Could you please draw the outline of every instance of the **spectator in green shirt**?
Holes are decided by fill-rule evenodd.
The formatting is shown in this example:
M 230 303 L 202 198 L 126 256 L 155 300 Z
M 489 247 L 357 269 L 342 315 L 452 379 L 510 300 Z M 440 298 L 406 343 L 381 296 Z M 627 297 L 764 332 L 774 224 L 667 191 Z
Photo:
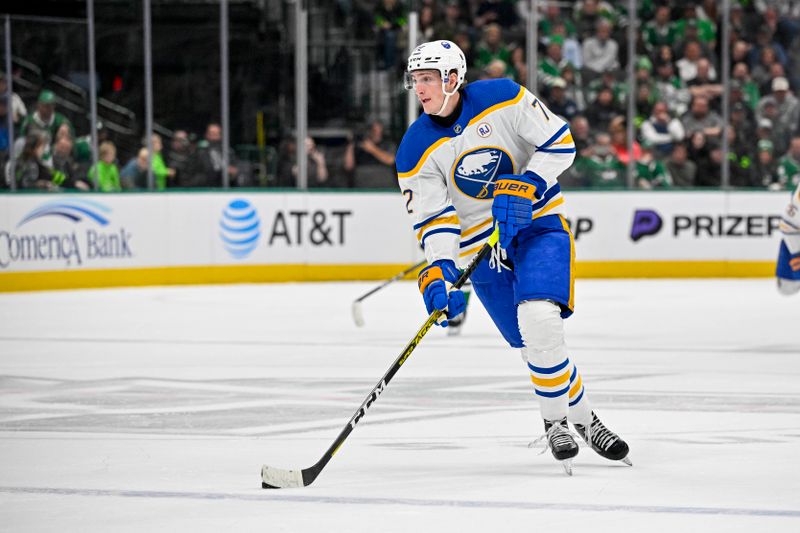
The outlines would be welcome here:
M 748 105 L 751 110 L 755 110 L 761 96 L 758 84 L 751 78 L 748 65 L 744 62 L 739 62 L 733 65 L 732 73 L 731 90 L 736 83 L 741 90 L 744 102 Z
M 607 133 L 603 132 L 596 135 L 595 143 L 588 157 L 577 157 L 575 164 L 576 173 L 590 188 L 620 188 L 625 186 L 626 167 L 615 154 L 611 145 L 611 136 Z
M 778 172 L 779 182 L 782 187 L 787 190 L 793 190 L 800 182 L 800 136 L 793 136 L 790 142 L 789 151 L 778 161 Z
M 662 162 L 653 157 L 652 146 L 650 142 L 645 140 L 640 144 L 641 148 L 641 153 L 635 164 L 636 180 L 637 186 L 642 189 L 669 188 L 672 186 L 672 178 Z
M 479 69 L 483 69 L 489 66 L 495 59 L 499 59 L 503 61 L 507 67 L 507 69 L 504 75 L 515 75 L 508 69 L 512 63 L 511 53 L 503 38 L 502 29 L 499 24 L 491 23 L 484 28 L 482 41 L 478 43 L 476 50 L 475 66 Z
M 88 175 L 89 180 L 100 192 L 117 192 L 122 191 L 120 181 L 119 170 L 116 164 L 116 146 L 110 141 L 105 141 L 98 147 L 99 157 L 99 161 L 90 168 Z
M 698 19 L 696 15 L 696 10 L 694 5 L 691 3 L 684 8 L 684 16 L 674 23 L 674 34 L 675 38 L 678 43 L 684 43 L 696 39 L 700 41 L 704 46 L 708 50 L 714 49 L 717 37 L 716 33 L 716 24 L 710 20 Z
M 604 72 L 601 77 L 591 81 L 586 88 L 586 98 L 589 103 L 593 103 L 598 98 L 599 94 L 602 90 L 607 88 L 611 91 L 613 100 L 616 105 L 624 105 L 626 98 L 626 94 L 627 88 L 625 84 L 617 80 L 616 71 L 610 70 Z
M 550 0 L 546 6 L 544 17 L 540 19 L 538 26 L 540 35 L 547 38 L 551 37 L 555 34 L 554 27 L 563 23 L 565 30 L 565 35 L 569 37 L 575 37 L 577 33 L 576 27 L 573 22 L 562 14 L 560 8 L 558 0 Z
M 571 65 L 568 60 L 563 57 L 563 47 L 564 41 L 563 37 L 559 35 L 555 35 L 550 40 L 547 46 L 545 57 L 540 61 L 538 71 L 540 85 L 547 86 L 551 85 L 554 79 L 562 76 L 563 71 L 567 66 Z
M 70 131 L 71 136 L 74 137 L 74 129 L 70 121 L 62 114 L 55 110 L 56 104 L 56 96 L 52 91 L 48 90 L 41 91 L 37 100 L 36 111 L 25 118 L 21 127 L 21 132 L 23 136 L 35 131 L 42 131 L 46 132 L 51 140 L 56 139 L 57 132 L 62 125 L 66 124 Z
M 160 135 L 153 133 L 152 138 L 153 155 L 151 161 L 154 177 L 156 190 L 162 191 L 167 188 L 167 180 L 175 177 L 175 170 L 167 167 L 162 155 L 163 147 L 163 142 Z M 145 138 L 142 145 L 146 147 L 147 139 Z
M 771 140 L 766 139 L 758 140 L 757 149 L 757 158 L 755 164 L 755 185 L 765 187 L 771 190 L 780 190 L 781 188 L 778 172 L 778 164 L 774 157 L 774 146 Z
M 663 4 L 657 7 L 654 19 L 646 22 L 643 29 L 643 38 L 646 49 L 650 54 L 654 54 L 660 46 L 665 45 L 672 47 L 675 42 L 675 29 L 670 18 L 670 6 Z

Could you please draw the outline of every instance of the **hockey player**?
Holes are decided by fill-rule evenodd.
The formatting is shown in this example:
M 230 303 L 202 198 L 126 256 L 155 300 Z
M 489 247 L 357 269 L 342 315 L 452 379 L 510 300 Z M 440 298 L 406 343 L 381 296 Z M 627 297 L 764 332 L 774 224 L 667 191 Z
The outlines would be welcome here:
M 789 295 L 800 292 L 800 184 L 798 184 L 782 217 L 780 224 L 780 229 L 783 235 L 779 250 L 776 272 L 778 289 L 782 294 Z
M 453 42 L 442 40 L 419 45 L 408 58 L 406 88 L 414 91 L 425 112 L 405 133 L 396 156 L 399 185 L 429 265 L 419 275 L 419 285 L 427 310 L 444 309 L 446 317 L 458 316 L 466 304 L 462 291 L 448 289 L 459 276 L 458 265 L 465 265 L 482 246 L 498 224 L 501 238 L 491 258 L 479 264 L 471 278 L 474 291 L 509 345 L 522 349 L 544 420 L 546 443 L 554 456 L 571 475 L 571 460 L 580 451 L 566 421 L 572 422 L 579 435 L 601 456 L 629 464 L 627 444 L 604 425 L 591 410 L 580 374 L 567 352 L 562 321 L 573 313 L 574 242 L 564 216 L 564 200 L 556 178 L 571 165 L 576 152 L 568 125 L 532 93 L 509 79 L 478 81 L 462 87 L 467 68 L 464 54 Z

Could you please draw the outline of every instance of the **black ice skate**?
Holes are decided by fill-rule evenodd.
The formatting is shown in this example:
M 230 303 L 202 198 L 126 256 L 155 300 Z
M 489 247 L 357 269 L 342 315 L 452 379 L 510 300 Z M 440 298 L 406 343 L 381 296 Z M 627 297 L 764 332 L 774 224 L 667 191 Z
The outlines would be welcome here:
M 626 442 L 617 435 L 611 431 L 602 423 L 594 412 L 592 412 L 592 421 L 589 427 L 579 424 L 574 424 L 575 429 L 584 441 L 591 446 L 593 450 L 604 458 L 615 461 L 621 461 L 627 465 L 632 466 L 630 459 L 628 458 L 629 448 Z
M 529 448 L 544 440 L 555 458 L 560 462 L 568 475 L 572 476 L 572 459 L 579 453 L 579 448 L 572 434 L 569 430 L 566 417 L 560 420 L 554 421 L 544 420 L 546 434 L 541 437 L 529 445 Z

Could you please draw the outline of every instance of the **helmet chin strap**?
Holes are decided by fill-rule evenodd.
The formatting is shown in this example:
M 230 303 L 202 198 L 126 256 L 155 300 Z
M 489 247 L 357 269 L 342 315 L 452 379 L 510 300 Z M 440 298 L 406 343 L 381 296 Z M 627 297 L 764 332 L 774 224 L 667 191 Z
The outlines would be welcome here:
M 442 105 L 438 111 L 432 114 L 436 116 L 441 116 L 442 113 L 446 108 L 449 101 L 450 97 L 456 94 L 458 89 L 458 85 L 452 92 L 448 93 L 445 88 L 446 84 L 443 82 L 442 86 L 445 97 L 443 101 Z

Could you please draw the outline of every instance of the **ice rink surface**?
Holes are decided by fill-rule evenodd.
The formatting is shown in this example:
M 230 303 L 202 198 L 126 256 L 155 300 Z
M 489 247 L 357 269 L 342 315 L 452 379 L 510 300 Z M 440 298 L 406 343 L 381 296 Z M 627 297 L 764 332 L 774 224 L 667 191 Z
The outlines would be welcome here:
M 780 297 L 772 280 L 605 281 L 578 280 L 576 314 L 566 322 L 568 347 L 584 378 L 590 400 L 605 423 L 630 443 L 633 468 L 611 463 L 583 446 L 569 478 L 551 456 L 526 447 L 543 431 L 528 373 L 517 351 L 506 347 L 475 298 L 461 336 L 449 337 L 439 328 L 429 333 L 313 485 L 302 489 L 261 490 L 259 471 L 263 463 L 286 468 L 307 468 L 319 459 L 424 320 L 423 307 L 413 282 L 395 283 L 364 301 L 365 328 L 354 326 L 349 304 L 376 283 L 289 284 L 67 291 L 0 295 L 0 525 L 2 531 L 150 531 L 423 532 L 431 531 L 798 532 L 800 522 L 800 297 Z

